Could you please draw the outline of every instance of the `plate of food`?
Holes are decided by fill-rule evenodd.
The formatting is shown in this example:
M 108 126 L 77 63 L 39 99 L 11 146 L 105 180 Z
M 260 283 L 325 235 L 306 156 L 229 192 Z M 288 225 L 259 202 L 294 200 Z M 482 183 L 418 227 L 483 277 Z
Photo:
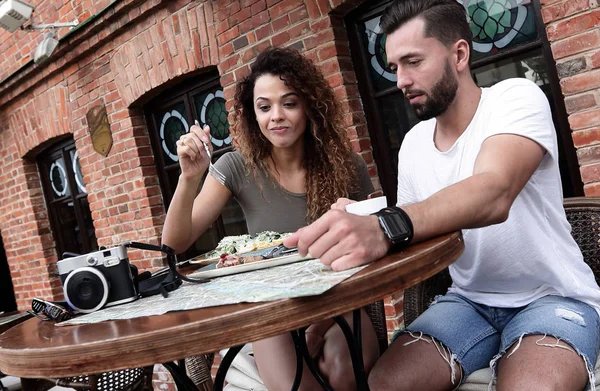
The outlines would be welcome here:
M 206 253 L 190 259 L 190 264 L 205 264 L 218 263 L 223 255 L 242 254 L 273 247 L 280 245 L 286 237 L 290 236 L 292 233 L 280 233 L 272 231 L 266 231 L 253 235 L 248 234 L 233 236 L 226 236 L 220 241 L 215 249 Z
M 223 254 L 218 262 L 207 266 L 189 276 L 196 278 L 196 277 L 211 278 L 240 273 L 288 264 L 314 258 L 309 255 L 303 257 L 299 255 L 296 248 L 287 248 L 281 245 L 271 247 L 252 252 L 237 254 Z

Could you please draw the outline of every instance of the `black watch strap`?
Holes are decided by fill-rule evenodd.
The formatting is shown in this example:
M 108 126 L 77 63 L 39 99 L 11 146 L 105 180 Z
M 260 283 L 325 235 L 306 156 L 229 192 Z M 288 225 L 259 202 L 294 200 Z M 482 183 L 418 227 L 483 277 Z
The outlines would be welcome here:
M 397 206 L 385 207 L 379 211 L 374 213 L 378 218 L 383 231 L 392 244 L 390 251 L 395 251 L 407 245 L 413 239 L 413 225 L 411 220 L 404 210 Z

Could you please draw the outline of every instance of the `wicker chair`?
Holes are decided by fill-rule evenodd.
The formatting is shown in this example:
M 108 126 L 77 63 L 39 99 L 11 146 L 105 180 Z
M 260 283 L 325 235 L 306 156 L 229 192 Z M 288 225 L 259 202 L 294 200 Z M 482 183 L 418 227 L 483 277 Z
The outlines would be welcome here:
M 105 391 L 152 391 L 152 380 L 153 366 L 148 367 L 128 369 L 117 371 L 106 372 L 98 375 L 84 375 L 73 377 L 53 380 L 43 379 L 21 379 L 23 390 L 30 391 L 44 391 L 48 390 L 56 385 L 71 388 L 78 390 Z
M 564 199 L 564 206 L 567 218 L 572 228 L 571 234 L 579 246 L 583 254 L 584 260 L 591 268 L 599 285 L 600 283 L 600 197 L 576 197 Z M 448 268 L 425 281 L 404 291 L 404 314 L 405 324 L 408 325 L 418 317 L 429 305 L 437 295 L 444 295 L 447 291 L 452 282 L 448 271 Z M 465 384 L 459 390 L 487 390 L 487 385 L 480 387 Z M 595 372 L 598 372 L 598 364 Z

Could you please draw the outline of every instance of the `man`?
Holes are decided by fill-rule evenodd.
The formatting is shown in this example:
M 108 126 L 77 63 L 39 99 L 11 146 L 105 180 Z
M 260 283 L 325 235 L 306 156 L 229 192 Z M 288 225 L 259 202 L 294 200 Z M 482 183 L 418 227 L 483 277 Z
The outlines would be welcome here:
M 450 268 L 453 284 L 450 290 L 396 338 L 370 374 L 369 381 L 372 390 L 450 390 L 456 388 L 471 372 L 489 366 L 493 368 L 498 390 L 583 390 L 590 381 L 593 389 L 593 368 L 598 355 L 600 336 L 600 290 L 570 233 L 563 209 L 556 137 L 548 102 L 539 87 L 524 79 L 511 79 L 481 90 L 473 81 L 469 68 L 471 36 L 464 8 L 454 0 L 401 0 L 391 4 L 382 16 L 381 25 L 387 35 L 386 52 L 390 67 L 397 75 L 398 85 L 422 121 L 404 139 L 399 156 L 398 208 L 381 212 L 381 216 L 354 216 L 341 211 L 348 200 L 341 200 L 326 214 L 285 241 L 287 246 L 298 245 L 301 255 L 309 252 L 337 270 L 358 266 L 382 257 L 393 245 L 397 247 L 408 241 L 413 243 L 459 229 L 463 230 L 466 250 Z M 383 228 L 379 221 L 396 223 L 396 229 Z

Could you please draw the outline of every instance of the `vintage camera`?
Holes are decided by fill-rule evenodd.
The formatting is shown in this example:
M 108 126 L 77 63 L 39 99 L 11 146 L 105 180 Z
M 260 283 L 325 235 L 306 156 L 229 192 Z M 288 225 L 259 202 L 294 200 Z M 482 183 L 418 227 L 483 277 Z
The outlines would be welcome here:
M 119 246 L 114 248 L 102 250 L 86 254 L 69 257 L 57 262 L 58 271 L 63 287 L 65 299 L 72 308 L 83 313 L 88 313 L 96 311 L 104 307 L 131 302 L 138 298 L 136 282 L 132 273 L 125 246 Z

